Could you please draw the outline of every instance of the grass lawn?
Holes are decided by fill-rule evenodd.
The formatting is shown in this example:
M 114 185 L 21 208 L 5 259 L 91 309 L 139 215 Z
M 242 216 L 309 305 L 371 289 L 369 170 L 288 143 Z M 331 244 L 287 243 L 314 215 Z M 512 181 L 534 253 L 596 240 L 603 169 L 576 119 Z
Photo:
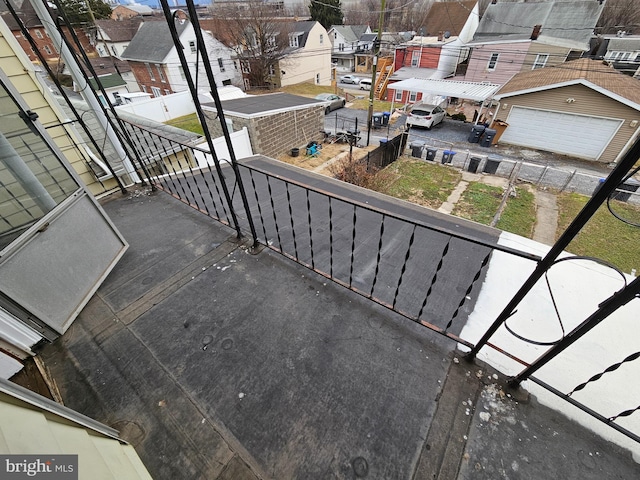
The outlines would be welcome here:
M 510 232 L 528 238 L 532 238 L 536 219 L 536 211 L 534 194 L 526 188 L 522 187 L 516 187 L 517 196 L 509 198 L 500 218 L 496 226 L 501 230 Z
M 401 158 L 378 174 L 389 176 L 389 181 L 380 191 L 389 195 L 433 208 L 438 208 L 448 197 L 460 180 L 461 172 L 429 162 L 412 160 L 405 158 Z
M 503 189 L 499 187 L 495 187 L 480 183 L 471 183 L 463 193 L 460 199 L 456 204 L 452 212 L 453 215 L 468 219 L 482 224 L 489 225 L 498 209 L 500 204 L 503 193 Z
M 204 132 L 196 113 L 176 118 L 172 120 L 165 122 L 166 124 L 189 131 L 202 135 L 204 135 Z
M 615 218 L 605 206 L 601 207 L 568 247 L 567 250 L 574 254 L 597 257 L 610 263 L 628 273 L 633 269 L 640 271 L 640 229 L 626 224 Z M 561 194 L 557 197 L 559 213 L 557 237 L 564 231 L 590 198 L 579 194 L 572 193 L 570 194 Z M 640 217 L 640 207 L 612 200 L 612 204 L 617 214 L 637 222 Z

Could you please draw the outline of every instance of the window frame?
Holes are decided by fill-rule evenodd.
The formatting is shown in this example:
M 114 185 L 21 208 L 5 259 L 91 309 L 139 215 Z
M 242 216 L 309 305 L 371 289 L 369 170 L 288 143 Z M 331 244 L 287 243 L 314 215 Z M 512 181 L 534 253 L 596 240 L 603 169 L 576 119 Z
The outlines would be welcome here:
M 532 66 L 532 70 L 543 68 L 545 67 L 547 62 L 548 62 L 550 55 L 548 54 L 542 53 L 538 53 L 535 60 L 534 61 Z
M 494 71 L 496 70 L 499 59 L 500 53 L 496 52 L 492 52 L 488 62 L 487 65 L 487 71 Z

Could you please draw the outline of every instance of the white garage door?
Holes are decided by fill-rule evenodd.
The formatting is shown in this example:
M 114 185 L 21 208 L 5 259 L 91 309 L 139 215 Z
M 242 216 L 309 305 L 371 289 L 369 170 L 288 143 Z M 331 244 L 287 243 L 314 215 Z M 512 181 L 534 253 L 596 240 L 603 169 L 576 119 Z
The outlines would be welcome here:
M 506 121 L 510 124 L 499 141 L 501 142 L 569 155 L 574 157 L 597 160 L 617 131 L 623 121 L 615 119 L 578 115 L 519 107 L 513 107 Z

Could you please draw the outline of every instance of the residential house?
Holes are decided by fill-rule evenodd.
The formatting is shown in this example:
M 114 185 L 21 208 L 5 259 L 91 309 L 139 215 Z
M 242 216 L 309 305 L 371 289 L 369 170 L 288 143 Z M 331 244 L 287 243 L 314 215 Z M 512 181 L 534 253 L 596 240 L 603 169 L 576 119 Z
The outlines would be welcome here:
M 355 54 L 363 50 L 371 50 L 375 38 L 375 34 L 371 34 L 371 30 L 369 26 L 365 25 L 333 25 L 328 31 L 328 36 L 332 45 L 331 60 L 335 68 L 338 75 L 356 71 L 356 61 Z
M 518 73 L 500 89 L 494 98 L 500 102 L 494 118 L 506 121 L 508 125 L 499 142 L 546 150 L 608 164 L 617 162 L 633 140 L 640 134 L 640 81 L 618 72 L 605 61 L 585 58 L 550 67 Z
M 58 61 L 60 46 L 56 45 L 49 36 L 44 26 L 29 1 L 25 0 L 16 9 L 17 19 L 11 14 L 4 3 L 0 3 L 0 16 L 9 28 L 23 50 L 32 62 L 40 61 L 21 29 L 18 21 L 24 25 L 29 35 L 37 45 L 37 50 L 41 53 L 45 60 Z M 85 53 L 92 54 L 95 50 L 92 44 L 91 37 L 87 32 L 82 29 L 76 29 L 75 31 Z M 68 39 L 70 36 L 67 27 L 61 27 L 63 33 Z M 53 8 L 50 13 L 54 19 L 58 16 Z
M 640 35 L 629 35 L 622 30 L 615 35 L 600 35 L 591 39 L 591 49 L 584 56 L 588 58 L 599 59 L 603 59 L 610 63 L 615 69 L 627 75 L 636 77 L 640 77 Z
M 118 21 L 109 19 L 96 20 L 96 33 L 95 48 L 100 57 L 113 56 L 119 58 L 135 35 L 143 22 L 153 20 L 154 18 L 133 17 Z
M 293 85 L 304 82 L 312 82 L 318 85 L 331 85 L 331 43 L 326 30 L 318 21 L 302 21 L 289 24 L 289 50 L 287 56 L 279 63 L 279 69 L 275 72 L 281 86 Z
M 372 71 L 373 60 L 374 56 L 374 45 L 377 38 L 377 33 L 365 33 L 360 38 L 360 45 L 355 52 L 355 72 L 360 73 L 367 73 Z
M 153 16 L 153 9 L 146 5 L 136 4 L 132 3 L 125 5 L 118 5 L 112 9 L 111 19 L 119 21 L 136 17 L 145 16 Z
M 151 93 L 156 97 L 186 90 L 188 89 L 185 73 L 180 65 L 179 57 L 166 22 L 144 22 L 121 56 L 128 62 L 143 92 Z M 203 33 L 212 70 L 217 85 L 241 85 L 241 78 L 234 66 L 231 49 L 206 32 Z M 176 25 L 177 30 L 187 61 L 191 66 L 190 73 L 199 90 L 209 91 L 208 80 L 198 50 L 195 32 L 191 21 Z
M 571 1 L 550 1 L 531 3 L 497 3 L 488 5 L 472 41 L 468 43 L 471 52 L 464 78 L 467 82 L 486 82 L 503 85 L 518 73 L 555 65 L 581 57 L 583 53 L 589 49 L 589 41 L 604 6 L 603 2 Z
M 420 29 L 424 35 L 416 36 L 408 41 L 404 42 L 395 48 L 394 57 L 393 73 L 390 77 L 387 98 L 392 99 L 400 103 L 411 103 L 422 99 L 420 92 L 395 91 L 391 86 L 395 82 L 412 78 L 425 79 L 443 79 L 453 76 L 459 64 L 466 62 L 468 55 L 468 50 L 465 46 L 472 38 L 479 24 L 478 5 L 473 1 L 456 3 L 448 2 L 437 3 L 432 6 L 427 17 L 425 27 Z

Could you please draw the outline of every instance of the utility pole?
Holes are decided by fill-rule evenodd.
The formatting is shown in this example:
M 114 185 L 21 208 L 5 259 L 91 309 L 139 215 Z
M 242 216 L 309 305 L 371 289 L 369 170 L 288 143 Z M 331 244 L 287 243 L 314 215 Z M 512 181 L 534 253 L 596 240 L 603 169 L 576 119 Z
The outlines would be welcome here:
M 385 8 L 386 4 L 386 0 L 381 0 L 381 6 L 377 36 L 377 37 L 374 43 L 374 52 L 372 70 L 371 86 L 369 96 L 369 104 L 367 122 L 368 128 L 366 145 L 368 146 L 370 142 L 370 134 L 372 126 L 373 108 L 373 104 L 375 91 L 378 56 L 380 52 L 382 33 L 383 29 Z

